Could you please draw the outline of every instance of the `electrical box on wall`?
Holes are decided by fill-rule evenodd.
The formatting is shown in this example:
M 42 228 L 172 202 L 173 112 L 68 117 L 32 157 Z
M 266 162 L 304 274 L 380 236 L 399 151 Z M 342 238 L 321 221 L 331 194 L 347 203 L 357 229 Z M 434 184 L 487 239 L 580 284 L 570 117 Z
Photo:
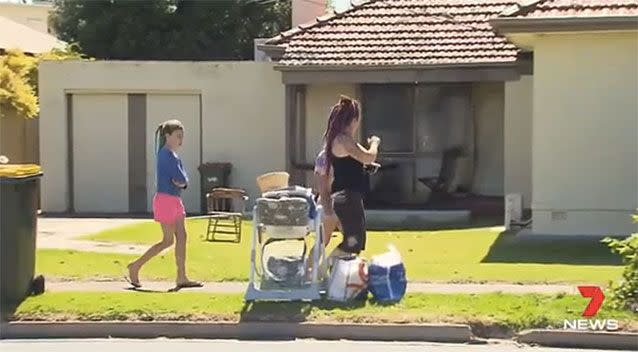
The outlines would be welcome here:
M 518 193 L 514 194 L 507 194 L 505 198 L 505 216 L 504 223 L 506 230 L 510 229 L 513 222 L 517 223 L 521 222 L 522 218 L 522 195 Z
M 554 222 L 563 221 L 567 220 L 567 212 L 565 211 L 552 211 L 551 214 L 551 220 Z

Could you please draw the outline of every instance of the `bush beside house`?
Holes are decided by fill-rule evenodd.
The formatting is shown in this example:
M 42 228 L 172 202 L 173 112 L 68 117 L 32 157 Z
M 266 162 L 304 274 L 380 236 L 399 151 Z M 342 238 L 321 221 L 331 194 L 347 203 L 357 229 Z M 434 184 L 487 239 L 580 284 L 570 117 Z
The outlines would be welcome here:
M 39 162 L 38 149 L 38 124 L 36 119 L 39 114 L 37 79 L 39 63 L 44 60 L 77 60 L 83 58 L 76 46 L 70 46 L 64 49 L 56 49 L 37 55 L 32 55 L 25 53 L 18 49 L 10 49 L 3 52 L 0 56 L 0 131 L 2 136 L 1 141 L 0 152 L 9 158 L 11 162 L 19 163 L 30 162 Z
M 611 248 L 613 252 L 619 254 L 622 258 L 624 266 L 624 270 L 620 282 L 611 284 L 611 300 L 615 309 L 628 309 L 638 313 L 638 233 L 634 233 L 633 235 L 622 240 L 611 238 L 607 238 L 603 241 Z M 634 222 L 638 222 L 638 215 L 633 215 Z

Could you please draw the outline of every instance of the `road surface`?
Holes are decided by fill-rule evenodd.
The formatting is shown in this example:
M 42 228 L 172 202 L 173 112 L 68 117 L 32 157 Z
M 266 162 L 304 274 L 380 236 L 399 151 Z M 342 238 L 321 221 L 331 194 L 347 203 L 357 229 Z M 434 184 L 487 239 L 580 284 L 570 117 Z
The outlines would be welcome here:
M 352 352 L 494 352 L 571 352 L 577 351 L 602 352 L 601 350 L 585 350 L 563 349 L 521 346 L 508 342 L 482 345 L 444 344 L 420 343 L 355 342 L 345 341 L 322 341 L 306 340 L 266 342 L 261 341 L 207 340 L 169 340 L 165 339 L 151 340 L 117 340 L 36 340 L 0 341 L 0 351 L 5 352 L 33 352 L 37 351 L 58 352 L 123 352 L 132 351 L 136 352 L 147 351 L 157 352 L 170 351 L 206 352 L 217 351 L 250 352 Z

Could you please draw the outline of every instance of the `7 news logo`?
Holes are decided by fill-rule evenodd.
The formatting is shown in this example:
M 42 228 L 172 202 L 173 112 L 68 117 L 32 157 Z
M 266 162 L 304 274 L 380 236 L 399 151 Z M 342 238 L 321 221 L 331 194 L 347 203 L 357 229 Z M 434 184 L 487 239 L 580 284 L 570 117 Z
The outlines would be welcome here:
M 584 331 L 597 330 L 614 331 L 619 329 L 618 321 L 613 319 L 590 319 L 596 316 L 604 301 L 605 297 L 601 288 L 597 286 L 578 286 L 578 289 L 581 295 L 586 298 L 590 298 L 590 302 L 586 307 L 582 314 L 583 317 L 588 319 L 564 320 L 563 325 L 563 329 L 579 330 Z

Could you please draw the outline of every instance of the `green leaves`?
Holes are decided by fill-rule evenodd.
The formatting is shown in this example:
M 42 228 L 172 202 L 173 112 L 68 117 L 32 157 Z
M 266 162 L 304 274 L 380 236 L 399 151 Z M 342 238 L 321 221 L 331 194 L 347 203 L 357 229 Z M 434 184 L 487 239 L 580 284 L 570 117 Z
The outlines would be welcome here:
M 56 0 L 52 18 L 52 24 L 60 38 L 68 42 L 78 42 L 88 55 L 102 59 L 135 60 L 244 60 L 253 58 L 253 38 L 270 37 L 290 28 L 291 0 L 256 1 L 252 0 L 222 0 L 210 1 L 188 0 L 96 0 L 92 1 L 76 0 Z
M 611 248 L 612 252 L 619 254 L 622 258 L 623 263 L 625 267 L 620 282 L 616 283 L 612 283 L 610 296 L 612 303 L 615 308 L 625 308 L 633 311 L 638 312 L 638 232 L 623 240 L 611 238 L 606 238 L 602 241 Z M 634 222 L 638 222 L 638 215 L 633 215 Z
M 37 117 L 39 110 L 37 94 L 37 71 L 38 65 L 41 60 L 59 60 L 80 59 L 82 57 L 77 46 L 70 46 L 65 49 L 56 49 L 38 56 L 29 56 L 18 50 L 9 50 L 0 56 L 0 117 L 4 117 L 8 111 L 14 111 L 20 116 L 27 118 L 33 118 Z
M 5 55 L 0 56 L 0 106 L 0 116 L 3 117 L 8 110 L 14 110 L 20 115 L 30 118 L 36 117 L 38 113 L 38 108 L 36 92 L 33 85 L 30 81 L 31 73 L 37 66 L 37 59 L 23 54 L 22 52 L 15 50 L 8 50 Z

